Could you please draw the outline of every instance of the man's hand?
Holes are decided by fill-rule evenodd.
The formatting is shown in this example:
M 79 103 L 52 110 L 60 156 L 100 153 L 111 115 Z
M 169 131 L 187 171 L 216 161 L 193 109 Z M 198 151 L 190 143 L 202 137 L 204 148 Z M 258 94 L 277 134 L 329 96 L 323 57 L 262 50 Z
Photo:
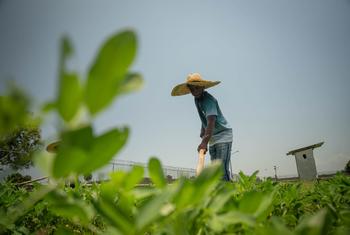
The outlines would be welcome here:
M 212 135 L 213 130 L 215 125 L 216 117 L 215 115 L 210 115 L 212 116 L 208 116 L 207 119 L 208 125 L 206 129 L 205 130 L 202 126 L 201 133 L 202 143 L 198 146 L 197 150 L 199 153 L 200 149 L 204 149 L 206 154 L 207 150 L 207 146 L 210 139 Z M 203 132 L 203 136 L 202 134 Z
M 202 149 L 204 149 L 204 155 L 207 151 L 207 143 L 203 143 L 203 142 L 198 146 L 197 150 L 198 152 Z

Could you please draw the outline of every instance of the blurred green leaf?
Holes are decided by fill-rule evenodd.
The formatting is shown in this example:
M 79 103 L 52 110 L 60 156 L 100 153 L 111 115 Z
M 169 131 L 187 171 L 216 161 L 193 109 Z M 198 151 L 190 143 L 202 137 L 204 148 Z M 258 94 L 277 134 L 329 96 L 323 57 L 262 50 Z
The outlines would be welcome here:
M 93 132 L 91 126 L 85 126 L 75 130 L 67 131 L 62 134 L 62 141 L 59 146 L 57 155 L 55 157 L 52 168 L 52 172 L 53 176 L 57 178 L 61 177 L 65 177 L 69 175 L 74 172 L 77 173 L 82 173 L 81 169 L 83 165 L 90 161 L 88 151 L 93 143 Z
M 120 189 L 122 189 L 122 186 L 121 186 L 126 179 L 127 173 L 122 171 L 118 171 L 110 173 L 110 180 L 106 182 L 102 183 L 100 188 L 101 190 L 101 194 L 106 198 L 107 198 L 112 201 L 117 197 L 117 194 Z
M 216 181 L 221 178 L 222 173 L 221 168 L 221 163 L 212 163 L 212 164 L 205 168 L 204 169 L 199 176 L 195 179 L 194 184 L 199 187 L 204 186 L 202 185 L 210 184 L 210 182 L 212 182 Z
M 89 159 L 83 165 L 81 169 L 82 173 L 89 173 L 107 164 L 122 148 L 125 144 L 127 140 L 129 132 L 129 129 L 125 127 L 125 128 L 118 129 L 116 128 L 109 131 L 94 139 L 93 143 L 89 152 Z
M 64 132 L 62 135 L 62 142 L 58 148 L 58 152 L 53 165 L 53 175 L 57 178 L 67 176 L 72 173 L 83 174 L 87 174 L 107 164 L 114 156 L 125 144 L 129 133 L 128 128 L 113 129 L 97 137 L 93 136 L 92 126 L 87 126 L 71 131 Z
M 46 152 L 40 152 L 35 155 L 33 160 L 36 167 L 41 170 L 42 173 L 47 176 L 52 176 L 53 163 L 55 159 L 55 158 L 48 153 Z
M 67 122 L 71 121 L 77 112 L 80 106 L 82 99 L 82 87 L 81 87 L 78 75 L 74 73 L 62 73 L 61 78 L 58 98 L 57 102 L 57 106 L 59 113 L 63 119 Z
M 228 226 L 236 224 L 243 224 L 247 226 L 254 227 L 256 223 L 254 217 L 248 214 L 246 214 L 236 211 L 231 211 L 223 214 L 217 215 L 216 215 L 209 220 L 208 219 L 209 227 L 212 229 L 216 232 L 221 232 L 225 230 Z
M 156 158 L 151 158 L 148 164 L 149 174 L 154 184 L 159 188 L 163 188 L 166 186 L 166 182 L 160 161 Z
M 332 218 L 328 215 L 330 215 L 326 209 L 325 209 L 318 211 L 315 215 L 306 218 L 302 220 L 295 230 L 300 235 L 324 235 L 329 234 L 332 222 Z
M 93 204 L 95 208 L 99 213 L 101 215 L 112 225 L 114 226 L 114 228 L 124 234 L 134 234 L 135 226 L 134 227 L 134 222 L 130 216 L 126 215 L 116 206 L 114 202 L 107 198 L 102 197 L 98 199 L 100 200 L 95 200 L 94 199 Z
M 255 229 L 255 234 L 260 235 L 282 235 L 280 234 L 287 235 L 291 235 L 296 234 L 288 229 L 283 223 L 283 222 L 280 218 L 276 217 L 272 217 L 270 223 L 268 223 L 264 226 L 256 226 Z
M 90 113 L 94 115 L 102 110 L 108 105 L 112 102 L 117 93 L 116 94 L 117 87 L 117 83 L 116 79 L 103 80 L 103 79 L 98 80 L 97 78 L 92 78 L 88 80 L 86 87 L 86 103 L 89 109 Z
M 144 168 L 140 166 L 136 166 L 135 164 L 130 172 L 129 172 L 126 177 L 128 179 L 124 181 L 124 187 L 126 190 L 130 190 L 136 186 L 143 178 L 144 174 Z
M 56 178 L 65 177 L 69 176 L 73 172 L 77 173 L 81 173 L 79 170 L 82 166 L 85 163 L 89 161 L 87 154 L 83 150 L 79 148 L 72 147 L 62 150 L 63 151 L 60 150 L 55 159 L 53 166 L 53 176 Z
M 54 213 L 58 215 L 74 221 L 85 223 L 85 224 L 89 222 L 89 218 L 85 212 L 84 207 L 79 206 L 76 204 L 71 204 L 61 203 L 51 207 L 50 208 Z
M 61 136 L 62 142 L 60 146 L 59 150 L 73 147 L 82 149 L 87 150 L 92 146 L 94 139 L 92 125 L 87 125 L 89 126 L 83 126 L 77 129 L 67 131 L 63 132 Z
M 210 208 L 214 213 L 218 213 L 223 210 L 225 210 L 225 204 L 234 196 L 235 192 L 232 188 L 224 187 L 227 185 L 225 184 L 221 190 L 217 192 L 217 193 L 210 203 L 208 208 Z
M 174 203 L 175 203 L 177 208 L 181 209 L 186 207 L 195 205 L 196 201 L 194 200 L 193 195 L 196 194 L 196 188 L 187 180 L 182 178 L 178 181 L 179 187 L 179 189 L 175 197 L 174 198 Z
M 122 81 L 121 80 L 117 88 L 117 95 L 126 94 L 130 92 L 136 91 L 142 88 L 144 82 L 142 78 L 141 74 L 137 73 L 128 73 Z
M 91 207 L 87 203 L 82 200 L 80 200 L 71 196 L 62 190 L 56 189 L 47 195 L 45 199 L 49 203 L 49 207 L 51 211 L 52 211 L 57 215 L 61 216 L 69 220 L 71 220 L 77 223 L 85 224 L 89 223 L 93 216 L 93 212 Z
M 137 40 L 136 35 L 132 30 L 127 30 L 122 32 L 115 34 L 108 38 L 106 42 L 101 47 L 93 65 L 91 68 L 90 73 L 92 75 L 103 79 L 106 78 L 120 77 L 125 75 L 129 67 L 133 61 L 136 54 Z
M 148 187 L 142 186 L 144 187 L 136 187 L 132 189 L 132 192 L 134 196 L 135 201 L 135 205 L 138 207 L 142 205 L 151 199 L 154 194 L 155 194 L 156 190 L 156 189 L 152 187 Z
M 263 199 L 264 196 L 262 192 L 253 191 L 251 192 L 246 192 L 243 196 L 241 200 L 239 205 L 239 209 L 241 212 L 254 214 L 258 209 L 260 204 Z
M 60 227 L 55 231 L 54 235 L 74 235 L 75 233 L 66 228 L 62 226 Z
M 69 38 L 66 36 L 61 39 L 61 48 L 59 66 L 59 80 L 58 93 L 56 102 L 56 107 L 58 112 L 64 121 L 68 122 L 72 120 L 76 114 L 79 109 L 80 105 L 82 101 L 82 96 L 83 88 L 80 83 L 78 74 L 73 72 L 68 72 L 66 69 L 66 65 L 67 61 L 73 54 L 74 50 Z
M 74 51 L 74 49 L 71 42 L 70 41 L 69 37 L 66 35 L 62 37 L 61 42 L 61 57 L 62 61 L 66 60 L 68 58 L 73 55 Z
M 136 35 L 131 31 L 123 31 L 123 32 L 116 34 L 111 37 L 104 43 L 97 56 L 89 72 L 86 88 L 86 102 L 91 114 L 95 114 L 100 111 L 112 101 L 117 93 L 120 85 L 127 88 L 128 82 L 123 84 L 122 80 L 125 78 L 129 67 L 133 61 L 136 54 L 137 42 Z M 122 87 L 120 91 L 124 91 Z
M 258 207 L 254 214 L 254 216 L 259 220 L 257 221 L 262 221 L 266 219 L 273 209 L 273 206 L 274 192 L 264 192 L 263 197 L 262 197 Z
M 43 106 L 42 104 L 42 111 L 46 113 L 52 111 L 57 108 L 57 106 L 56 102 L 46 102 L 46 104 L 45 102 Z
M 253 214 L 255 218 L 259 219 L 257 220 L 262 220 L 267 218 L 272 209 L 273 198 L 273 193 L 269 192 L 262 192 L 253 191 L 249 192 L 246 192 L 243 196 L 241 200 L 239 205 L 239 209 L 241 212 Z
M 194 187 L 194 193 L 192 194 L 192 198 L 191 200 L 193 204 L 195 204 L 206 199 L 219 183 L 222 175 L 222 167 L 221 163 L 216 162 L 218 163 L 213 163 L 207 167 L 203 169 L 203 170 L 199 176 L 195 179 L 193 183 Z
M 349 235 L 350 233 L 350 226 L 339 226 L 341 227 L 337 227 L 334 233 L 336 235 Z
M 160 217 L 162 216 L 161 213 L 161 208 L 165 205 L 167 204 L 174 194 L 174 193 L 175 192 L 168 187 L 163 189 L 160 193 L 156 195 L 139 209 L 136 220 L 136 226 L 137 230 L 141 231 L 148 225 L 155 221 Z

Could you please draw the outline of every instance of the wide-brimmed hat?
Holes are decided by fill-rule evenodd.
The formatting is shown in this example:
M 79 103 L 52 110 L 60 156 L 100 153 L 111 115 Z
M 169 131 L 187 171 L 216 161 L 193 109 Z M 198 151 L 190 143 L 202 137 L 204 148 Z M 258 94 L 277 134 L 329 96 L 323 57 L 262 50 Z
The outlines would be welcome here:
M 189 89 L 188 85 L 200 86 L 204 88 L 205 89 L 212 87 L 220 83 L 220 81 L 212 81 L 204 80 L 202 79 L 200 74 L 198 73 L 192 73 L 187 76 L 187 81 L 178 85 L 175 86 L 172 90 L 171 95 L 174 96 L 178 96 L 185 95 L 191 93 L 190 89 Z

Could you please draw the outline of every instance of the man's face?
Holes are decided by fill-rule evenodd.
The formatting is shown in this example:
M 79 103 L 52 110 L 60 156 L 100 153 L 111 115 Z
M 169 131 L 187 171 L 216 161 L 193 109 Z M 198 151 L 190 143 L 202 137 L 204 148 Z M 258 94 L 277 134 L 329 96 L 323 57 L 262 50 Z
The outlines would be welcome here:
M 199 98 L 202 94 L 204 90 L 204 87 L 192 85 L 188 85 L 189 89 L 190 89 L 191 93 L 194 97 Z

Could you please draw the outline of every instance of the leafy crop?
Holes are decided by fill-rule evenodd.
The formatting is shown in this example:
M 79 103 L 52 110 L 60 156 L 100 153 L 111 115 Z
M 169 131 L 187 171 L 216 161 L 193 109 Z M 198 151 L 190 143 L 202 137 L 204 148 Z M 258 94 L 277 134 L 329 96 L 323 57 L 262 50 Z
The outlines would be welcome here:
M 40 153 L 34 162 L 51 178 L 47 185 L 35 184 L 31 192 L 8 182 L 1 185 L 0 218 L 0 232 L 22 234 L 34 233 L 47 234 L 72 234 L 76 233 L 95 234 L 257 234 L 348 234 L 350 226 L 350 180 L 348 176 L 338 175 L 329 181 L 316 182 L 309 185 L 304 183 L 277 183 L 270 180 L 257 182 L 257 172 L 250 176 L 240 173 L 239 182 L 221 182 L 221 167 L 218 162 L 204 169 L 200 175 L 194 179 L 181 178 L 168 185 L 163 173 L 161 163 L 157 158 L 150 158 L 148 165 L 148 171 L 153 184 L 147 187 L 137 185 L 144 179 L 143 167 L 135 166 L 128 172 L 118 171 L 111 173 L 109 181 L 91 184 L 80 183 L 79 178 L 89 174 L 105 165 L 120 151 L 127 141 L 129 131 L 129 127 L 118 127 L 97 135 L 92 125 L 92 119 L 119 96 L 138 89 L 142 84 L 141 75 L 128 71 L 137 51 L 137 36 L 131 31 L 125 31 L 111 36 L 102 46 L 87 74 L 87 79 L 84 85 L 78 73 L 66 70 L 66 60 L 73 55 L 73 47 L 67 37 L 62 40 L 59 75 L 59 87 L 56 100 L 45 105 L 45 110 L 56 111 L 65 124 L 60 134 L 61 143 L 56 154 Z M 80 119 L 81 110 L 89 112 L 91 120 Z

